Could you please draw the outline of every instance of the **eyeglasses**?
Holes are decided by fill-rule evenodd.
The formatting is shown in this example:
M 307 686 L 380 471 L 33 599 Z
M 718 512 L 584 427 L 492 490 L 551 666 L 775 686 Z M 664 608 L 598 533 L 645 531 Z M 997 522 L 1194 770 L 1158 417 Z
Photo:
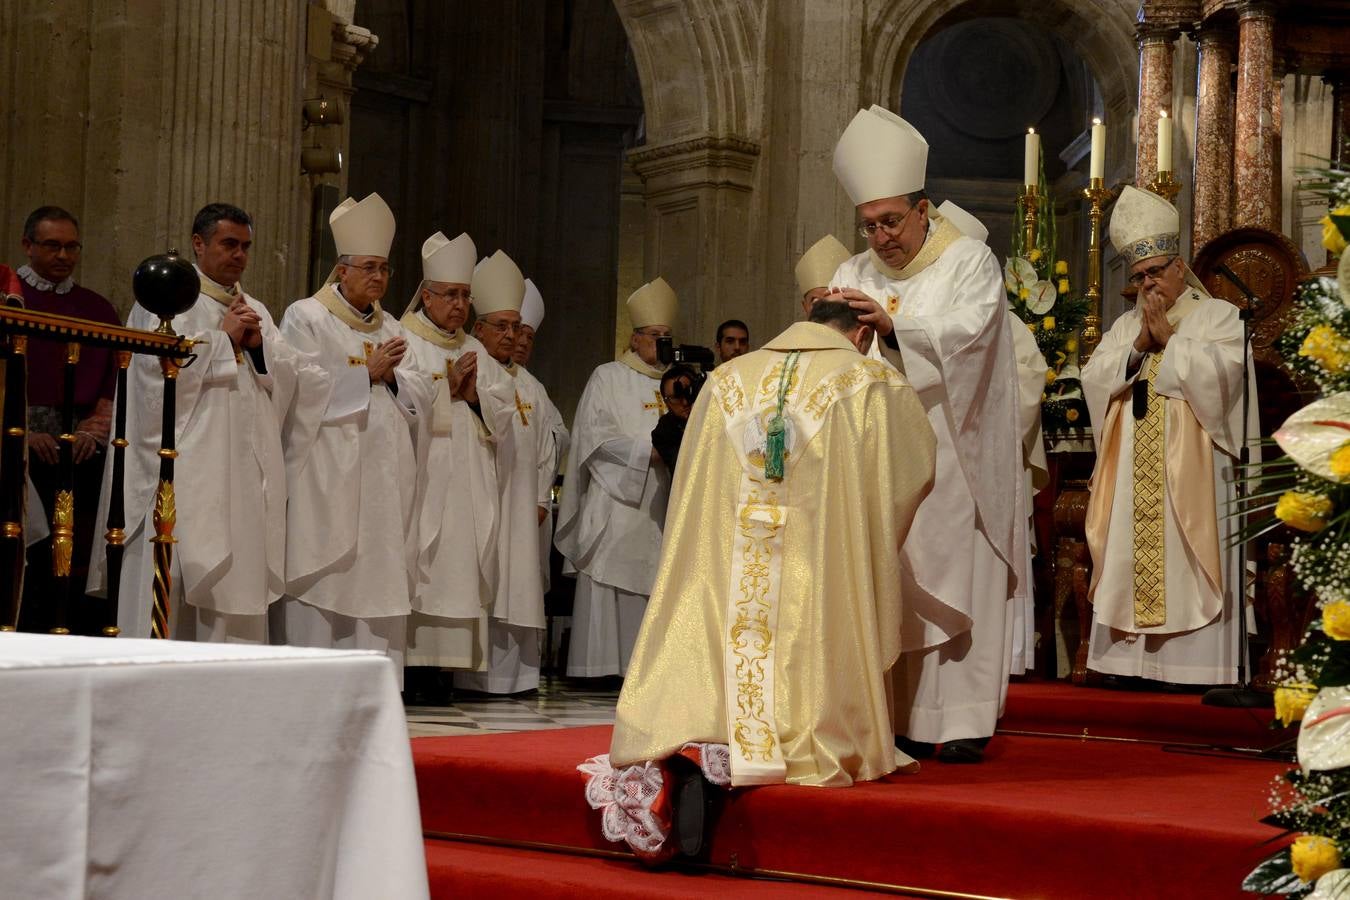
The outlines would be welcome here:
M 898 235 L 907 220 L 918 206 L 912 206 L 901 218 L 890 214 L 875 222 L 864 222 L 858 228 L 858 234 L 870 240 L 875 236 L 877 231 L 881 230 L 892 236 Z
M 486 319 L 479 319 L 482 323 L 500 333 L 508 331 L 515 332 L 519 332 L 521 325 L 519 322 L 502 322 Z
M 64 251 L 68 254 L 75 254 L 80 252 L 82 248 L 82 243 L 78 241 L 67 242 L 65 243 L 54 240 L 35 241 L 36 245 L 45 251 L 53 254 Z
M 464 288 L 450 288 L 444 291 L 440 291 L 429 287 L 425 289 L 435 296 L 452 301 L 468 303 L 472 303 L 473 297 L 469 290 Z
M 387 264 L 366 263 L 361 265 L 353 265 L 349 264 L 348 267 L 361 272 L 367 278 L 371 278 L 379 275 L 387 278 L 391 276 L 393 272 L 393 268 Z
M 1133 285 L 1137 287 L 1142 285 L 1146 279 L 1159 280 L 1163 272 L 1174 263 L 1178 257 L 1173 257 L 1165 263 L 1149 267 L 1139 272 L 1130 275 L 1128 281 Z
M 672 337 L 672 332 L 668 331 L 664 331 L 656 332 L 639 330 L 635 330 L 635 334 L 646 337 L 655 338 Z

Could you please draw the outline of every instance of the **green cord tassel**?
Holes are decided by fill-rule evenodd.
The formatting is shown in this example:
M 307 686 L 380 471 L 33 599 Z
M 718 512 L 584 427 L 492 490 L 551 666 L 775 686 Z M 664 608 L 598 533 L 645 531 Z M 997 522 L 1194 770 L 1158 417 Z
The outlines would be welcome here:
M 771 419 L 767 430 L 764 473 L 767 478 L 780 482 L 784 476 L 785 425 L 781 414 L 777 414 Z

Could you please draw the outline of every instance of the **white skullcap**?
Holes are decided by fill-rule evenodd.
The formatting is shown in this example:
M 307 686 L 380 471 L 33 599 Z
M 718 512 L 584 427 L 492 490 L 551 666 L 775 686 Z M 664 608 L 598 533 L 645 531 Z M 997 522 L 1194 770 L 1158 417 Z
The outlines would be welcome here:
M 635 290 L 626 301 L 632 326 L 635 329 L 656 325 L 662 325 L 673 328 L 678 312 L 678 299 L 670 285 L 663 278 L 659 277 Z
M 541 294 L 532 280 L 527 278 L 524 283 L 525 289 L 521 310 L 521 324 L 529 327 L 536 332 L 544 319 L 545 309 Z
M 472 276 L 471 289 L 474 299 L 473 304 L 476 314 L 480 316 L 496 312 L 520 310 L 525 290 L 524 277 L 514 262 L 503 250 L 498 250 L 493 255 L 482 260 L 475 268 Z
M 938 206 L 937 210 L 940 216 L 950 221 L 964 235 L 981 242 L 987 242 L 989 233 L 987 227 L 976 217 L 948 199 Z
M 904 195 L 923 189 L 925 184 L 928 143 L 916 129 L 902 118 L 879 106 L 873 105 L 868 109 L 859 111 L 839 139 L 834 152 L 833 169 L 855 206 L 876 200 Z
M 838 267 L 852 255 L 842 243 L 832 235 L 825 235 L 805 252 L 795 267 L 795 273 L 799 294 L 804 295 L 815 288 L 828 286 Z
M 391 209 L 377 193 L 371 193 L 359 202 L 347 197 L 330 215 L 329 221 L 338 256 L 371 256 L 388 259 L 395 231 L 395 220 Z

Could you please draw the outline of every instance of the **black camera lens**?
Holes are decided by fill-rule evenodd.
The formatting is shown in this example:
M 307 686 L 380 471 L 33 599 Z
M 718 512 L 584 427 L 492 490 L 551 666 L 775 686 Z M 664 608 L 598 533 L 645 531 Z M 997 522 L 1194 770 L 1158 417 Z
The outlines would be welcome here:
M 664 366 L 669 365 L 674 361 L 674 356 L 673 337 L 669 336 L 656 337 L 656 345 L 657 357 L 660 364 Z

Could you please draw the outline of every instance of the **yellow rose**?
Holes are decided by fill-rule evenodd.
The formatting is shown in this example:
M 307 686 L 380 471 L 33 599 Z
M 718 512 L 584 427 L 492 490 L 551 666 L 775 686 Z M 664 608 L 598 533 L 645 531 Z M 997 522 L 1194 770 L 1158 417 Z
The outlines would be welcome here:
M 1298 837 L 1291 847 L 1291 860 L 1293 872 L 1305 883 L 1314 882 L 1323 875 L 1340 867 L 1340 855 L 1336 844 L 1325 836 L 1304 834 Z
M 1277 687 L 1274 694 L 1275 716 L 1286 727 L 1302 720 L 1305 713 L 1317 693 L 1317 689 L 1311 685 L 1302 684 Z
M 1035 333 L 1038 329 L 1037 323 L 1032 322 L 1028 322 L 1026 325 L 1030 332 Z
M 1319 221 L 1323 225 L 1322 236 L 1322 241 L 1324 248 L 1334 255 L 1340 255 L 1346 248 L 1347 242 L 1336 223 L 1332 220 L 1331 216 L 1350 216 L 1350 204 L 1333 209 Z
M 1042 325 L 1045 330 L 1050 331 L 1054 330 L 1056 326 L 1056 322 L 1054 316 L 1046 316 L 1043 320 Z
M 1277 502 L 1275 513 L 1276 517 L 1291 527 L 1308 532 L 1318 532 L 1325 527 L 1334 509 L 1331 500 L 1321 495 L 1290 490 L 1284 493 Z
M 1066 260 L 1060 260 L 1056 262 L 1054 270 L 1055 274 L 1061 276 L 1066 276 L 1068 273 L 1068 265 Z
M 1045 379 L 1047 385 L 1052 384 L 1056 379 L 1058 373 L 1052 368 L 1046 370 Z
M 1029 260 L 1034 263 L 1040 260 L 1043 254 L 1039 248 L 1034 248 L 1030 251 Z
M 1330 458 L 1329 463 L 1332 474 L 1338 479 L 1343 481 L 1350 478 L 1350 440 L 1334 451 Z
M 1350 370 L 1350 342 L 1329 325 L 1319 325 L 1310 330 L 1297 354 L 1317 363 L 1330 374 L 1337 375 Z
M 1064 346 L 1066 351 L 1070 353 L 1077 351 L 1078 347 L 1078 342 L 1076 338 L 1071 337 L 1066 340 Z
M 1344 601 L 1335 601 L 1325 605 L 1323 609 L 1323 631 L 1330 637 L 1336 640 L 1350 640 L 1350 602 Z
M 1063 294 L 1068 294 L 1070 289 L 1068 277 L 1061 277 L 1058 281 L 1058 293 Z
M 1079 411 L 1075 408 L 1070 408 L 1066 411 L 1065 416 L 1067 421 L 1072 422 L 1076 421 L 1079 417 Z

